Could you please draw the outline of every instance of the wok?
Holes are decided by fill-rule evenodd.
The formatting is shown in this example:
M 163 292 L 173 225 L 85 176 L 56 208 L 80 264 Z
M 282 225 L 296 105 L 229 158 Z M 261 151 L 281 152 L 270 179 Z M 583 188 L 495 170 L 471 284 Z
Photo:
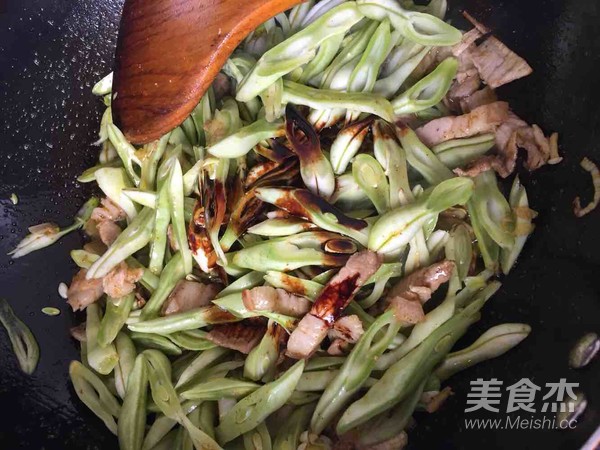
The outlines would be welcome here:
M 600 91 L 597 86 L 600 67 L 600 3 L 593 0 L 463 0 L 451 2 L 452 17 L 459 21 L 458 10 L 465 9 L 491 27 L 506 44 L 527 59 L 534 69 L 534 74 L 499 91 L 519 115 L 549 131 L 559 130 L 563 164 L 543 168 L 531 176 L 522 173 L 533 208 L 540 212 L 535 233 L 528 242 L 518 265 L 462 343 L 470 342 L 486 328 L 505 321 L 530 323 L 534 329 L 529 338 L 509 354 L 460 374 L 449 380 L 455 394 L 436 415 L 417 414 L 418 427 L 410 433 L 410 449 L 431 449 L 573 449 L 581 447 L 600 423 L 600 362 L 578 372 L 568 368 L 566 355 L 576 339 L 586 331 L 600 331 L 600 210 L 578 220 L 573 216 L 571 202 L 576 195 L 591 196 L 591 179 L 577 164 L 585 154 L 600 163 Z M 68 282 L 76 269 L 67 252 L 81 245 L 81 237 L 72 233 L 56 245 L 13 262 L 6 254 L 25 234 L 27 226 L 44 221 L 66 224 L 90 193 L 87 187 L 79 185 L 74 178 L 96 160 L 98 149 L 92 145 L 100 118 L 101 103 L 90 94 L 92 84 L 111 69 L 122 0 L 8 0 L 0 3 L 0 294 L 32 329 L 41 346 L 41 360 L 32 378 L 19 372 L 6 335 L 0 332 L 0 449 L 114 449 L 117 441 L 77 399 L 67 378 L 68 361 L 78 358 L 78 351 L 67 330 L 79 321 L 56 292 L 60 281 Z M 504 381 L 504 387 L 526 377 L 539 385 L 565 378 L 570 382 L 578 382 L 590 401 L 582 422 L 573 430 L 465 430 L 466 398 L 471 380 L 494 377 Z M 58 306 L 63 313 L 56 317 L 45 316 L 40 310 L 45 306 Z M 20 202 L 13 206 L 8 197 L 15 192 Z M 506 413 L 480 415 L 505 418 Z

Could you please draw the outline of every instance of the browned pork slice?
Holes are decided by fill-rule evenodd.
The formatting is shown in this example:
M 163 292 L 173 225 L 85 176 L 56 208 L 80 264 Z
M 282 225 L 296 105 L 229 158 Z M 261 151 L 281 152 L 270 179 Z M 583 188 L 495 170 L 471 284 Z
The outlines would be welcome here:
M 532 69 L 523 58 L 520 57 L 503 44 L 502 42 L 493 36 L 491 36 L 470 52 L 470 56 L 482 79 L 487 85 L 494 89 L 515 80 L 526 76 L 532 73 Z
M 325 286 L 316 299 L 309 312 L 302 318 L 297 327 L 291 334 L 288 342 L 287 355 L 297 359 L 309 357 L 318 347 L 327 334 L 328 330 L 332 327 L 356 293 L 368 278 L 375 273 L 382 263 L 382 259 L 377 253 L 366 250 L 354 254 L 348 260 L 345 265 Z
M 123 230 L 114 222 L 109 220 L 104 221 L 98 222 L 96 226 L 100 239 L 105 246 L 111 246 L 118 237 Z
M 101 201 L 101 206 L 94 208 L 90 217 L 93 220 L 97 222 L 109 221 L 116 222 L 122 220 L 124 220 L 127 216 L 124 210 L 107 198 L 103 198 Z
M 307 313 L 310 309 L 311 304 L 309 300 L 303 297 L 291 294 L 282 289 L 278 289 L 268 286 L 261 286 L 245 290 L 241 293 L 244 305 L 249 311 L 270 311 L 294 317 L 300 317 Z
M 330 355 L 342 355 L 346 353 L 350 344 L 355 344 L 364 333 L 364 329 L 361 321 L 358 316 L 354 315 L 340 317 L 334 324 L 333 328 L 329 330 L 328 335 L 329 338 L 332 342 L 327 351 Z
M 81 269 L 74 277 L 68 289 L 67 294 L 68 302 L 74 311 L 86 309 L 85 308 L 89 305 L 97 301 L 104 293 L 102 279 L 86 279 L 87 269 Z
M 135 283 L 140 280 L 143 275 L 143 268 L 130 268 L 125 262 L 121 262 L 118 266 L 111 270 L 106 276 L 102 278 L 102 284 L 104 292 L 109 296 L 113 298 L 120 298 L 133 292 L 135 288 Z
M 487 86 L 482 89 L 476 91 L 460 99 L 460 105 L 462 113 L 467 113 L 473 110 L 478 107 L 496 102 L 498 99 L 495 91 Z
M 424 316 L 422 309 L 422 305 L 429 300 L 434 292 L 444 283 L 448 281 L 455 267 L 454 261 L 444 260 L 418 270 L 403 278 L 391 289 L 386 298 L 386 304 L 393 307 L 398 319 L 410 323 L 416 323 L 422 320 Z
M 185 280 L 180 280 L 175 287 L 163 305 L 162 310 L 162 315 L 169 315 L 183 312 L 209 305 L 221 289 L 221 285 L 215 283 L 207 284 Z
M 431 121 L 416 130 L 417 134 L 423 143 L 428 146 L 432 146 L 451 139 L 468 137 L 483 133 L 491 132 L 495 132 L 500 125 L 509 118 L 509 108 L 508 103 L 500 101 L 478 107 L 469 113 L 458 116 L 451 116 L 439 118 Z
M 247 354 L 258 344 L 265 333 L 266 327 L 264 321 L 248 320 L 239 322 L 216 325 L 213 328 L 205 337 L 219 346 L 236 350 L 242 353 Z

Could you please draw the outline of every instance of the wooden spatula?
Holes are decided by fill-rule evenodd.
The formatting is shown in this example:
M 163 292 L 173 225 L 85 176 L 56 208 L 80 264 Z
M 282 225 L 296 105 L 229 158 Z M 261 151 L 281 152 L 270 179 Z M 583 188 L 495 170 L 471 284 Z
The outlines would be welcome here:
M 141 144 L 153 141 L 181 123 L 191 112 L 237 45 L 254 29 L 263 22 L 297 4 L 303 0 L 126 0 L 123 11 L 117 45 L 113 87 L 113 119 L 132 143 Z

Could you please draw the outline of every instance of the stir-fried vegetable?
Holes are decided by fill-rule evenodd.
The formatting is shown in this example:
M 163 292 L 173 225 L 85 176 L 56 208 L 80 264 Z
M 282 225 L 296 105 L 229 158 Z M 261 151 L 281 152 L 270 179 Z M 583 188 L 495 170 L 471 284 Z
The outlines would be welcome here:
M 188 119 L 153 143 L 134 147 L 114 123 L 108 95 L 99 133 L 100 161 L 80 175 L 80 182 L 96 182 L 105 198 L 88 200 L 69 228 L 49 224 L 35 225 L 12 253 L 13 259 L 50 245 L 68 232 L 82 228 L 89 235 L 84 247 L 70 253 L 81 270 L 61 293 L 75 309 L 85 309 L 86 321 L 72 333 L 81 341 L 82 363 L 73 362 L 69 370 L 77 396 L 117 435 L 122 450 L 173 448 L 286 450 L 324 448 L 341 438 L 364 448 L 387 448 L 406 444 L 411 418 L 424 392 L 439 391 L 437 407 L 450 390 L 440 384 L 460 370 L 508 351 L 530 334 L 527 324 L 495 325 L 467 348 L 452 352 L 454 344 L 480 316 L 482 308 L 498 288 L 497 272 L 510 273 L 532 230 L 534 217 L 525 188 L 516 177 L 507 199 L 501 181 L 514 171 L 518 147 L 528 150 L 527 168 L 559 162 L 556 134 L 547 139 L 537 126 L 529 127 L 497 99 L 492 87 L 519 77 L 505 60 L 514 55 L 494 55 L 499 66 L 472 60 L 486 51 L 471 31 L 464 35 L 443 20 L 447 2 L 434 0 L 427 6 L 393 0 L 310 0 L 265 22 L 240 44 Z M 0 314 L 22 369 L 31 374 L 38 360 L 38 348 L 31 334 L 2 300 Z M 586 340 L 570 359 L 575 368 L 585 365 L 598 351 L 597 337 Z M 95 95 L 111 94 L 111 74 L 94 86 Z M 445 282 L 445 298 L 430 309 L 424 305 Z

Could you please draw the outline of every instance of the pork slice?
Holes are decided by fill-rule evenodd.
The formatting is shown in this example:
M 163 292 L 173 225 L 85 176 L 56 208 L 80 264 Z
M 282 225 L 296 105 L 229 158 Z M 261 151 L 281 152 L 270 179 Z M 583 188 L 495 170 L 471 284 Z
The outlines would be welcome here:
M 215 325 L 211 331 L 206 336 L 207 339 L 220 346 L 238 351 L 242 353 L 247 354 L 259 343 L 266 331 L 266 324 L 262 321 L 241 321 L 243 322 L 227 323 L 228 324 Z
M 109 220 L 105 220 L 97 223 L 96 227 L 99 235 L 101 242 L 107 246 L 111 246 L 118 237 L 123 230 L 114 222 Z
M 291 294 L 282 289 L 278 289 L 268 286 L 261 286 L 242 291 L 242 296 L 245 307 L 249 310 L 254 311 L 270 311 L 294 317 L 300 317 L 307 313 L 310 309 L 311 304 L 309 300 L 303 297 Z
M 127 215 L 124 210 L 107 198 L 103 198 L 101 201 L 101 206 L 94 208 L 90 217 L 90 218 L 98 223 L 105 221 L 110 221 L 115 222 L 123 220 L 127 217 Z
M 482 79 L 487 85 L 494 89 L 515 80 L 526 76 L 532 73 L 532 69 L 525 60 L 512 51 L 499 40 L 496 37 L 492 36 L 487 38 L 484 42 L 471 51 L 470 56 Z
M 360 337 L 364 334 L 364 330 L 363 325 L 358 316 L 354 315 L 344 316 L 337 320 L 329 331 L 328 336 L 331 341 L 331 343 L 327 351 L 328 354 L 333 355 L 345 355 L 349 349 L 350 345 L 356 343 Z
M 463 113 L 468 113 L 478 107 L 496 102 L 498 99 L 495 91 L 488 86 L 487 86 L 482 89 L 478 90 L 467 95 L 460 99 L 460 103 L 461 109 Z
M 451 139 L 467 137 L 488 132 L 495 132 L 497 128 L 509 118 L 509 110 L 508 103 L 499 101 L 490 104 L 479 106 L 469 113 L 458 116 L 451 116 L 439 118 L 431 121 L 421 127 L 417 128 L 416 132 L 422 142 L 429 147 Z
M 366 250 L 354 254 L 349 258 L 345 265 L 325 286 L 316 299 L 309 312 L 302 318 L 297 327 L 292 333 L 288 342 L 287 355 L 294 358 L 306 358 L 315 352 L 327 333 L 328 329 L 332 327 L 356 293 L 368 278 L 375 273 L 382 263 L 382 259 L 377 253 Z
M 109 296 L 113 298 L 120 298 L 133 292 L 135 288 L 135 283 L 140 280 L 143 275 L 143 268 L 130 268 L 125 262 L 121 262 L 118 266 L 113 269 L 105 276 L 101 280 L 104 292 Z
M 97 301 L 104 293 L 102 279 L 86 279 L 87 269 L 81 269 L 73 278 L 67 292 L 67 301 L 74 311 L 83 310 L 89 305 Z
M 207 284 L 185 280 L 180 280 L 175 287 L 163 305 L 161 314 L 165 316 L 175 314 L 210 305 L 213 300 L 221 289 L 221 285 L 215 283 Z

